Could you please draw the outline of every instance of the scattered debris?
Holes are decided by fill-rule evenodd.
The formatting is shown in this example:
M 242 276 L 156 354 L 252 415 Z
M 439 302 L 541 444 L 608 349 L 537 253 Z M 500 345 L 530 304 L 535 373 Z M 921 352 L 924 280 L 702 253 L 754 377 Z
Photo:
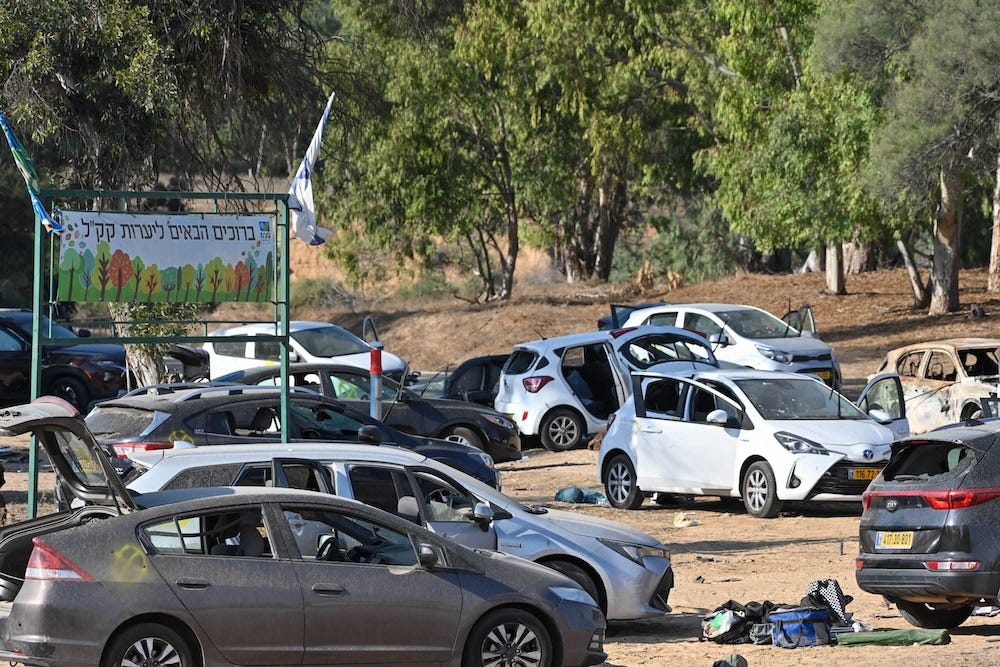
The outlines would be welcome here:
M 606 497 L 602 492 L 590 490 L 585 490 L 575 486 L 570 486 L 559 490 L 554 496 L 555 500 L 570 503 L 578 503 L 602 505 L 608 505 Z
M 687 527 L 701 525 L 701 522 L 683 513 L 679 513 L 675 515 L 673 523 L 674 527 Z

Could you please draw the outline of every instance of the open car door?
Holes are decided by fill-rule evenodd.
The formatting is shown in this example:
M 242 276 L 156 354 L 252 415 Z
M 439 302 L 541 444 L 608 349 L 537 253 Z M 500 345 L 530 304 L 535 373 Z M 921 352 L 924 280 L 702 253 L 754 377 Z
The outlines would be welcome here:
M 798 309 L 787 312 L 781 319 L 805 335 L 810 336 L 818 337 L 814 313 L 810 305 L 804 304 Z
M 856 403 L 861 410 L 880 423 L 890 428 L 897 439 L 910 436 L 910 426 L 906 413 L 902 387 L 898 373 L 885 373 L 875 377 L 869 382 L 861 393 Z

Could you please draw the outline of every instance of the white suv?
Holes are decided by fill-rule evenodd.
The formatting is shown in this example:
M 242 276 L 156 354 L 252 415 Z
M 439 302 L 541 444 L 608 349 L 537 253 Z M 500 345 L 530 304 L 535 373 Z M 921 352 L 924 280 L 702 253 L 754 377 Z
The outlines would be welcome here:
M 291 321 L 289 325 L 289 362 L 334 362 L 368 370 L 370 366 L 371 345 L 359 337 L 336 325 L 315 321 Z M 215 378 L 236 371 L 259 366 L 280 363 L 280 344 L 273 340 L 225 340 L 230 337 L 273 335 L 277 334 L 276 325 L 269 323 L 253 323 L 214 331 L 208 334 L 220 340 L 205 343 L 204 347 L 209 354 L 211 376 Z M 394 354 L 382 351 L 382 374 L 401 382 L 405 367 L 404 361 Z
M 688 368 L 700 371 L 719 366 L 706 339 L 697 334 L 672 327 L 644 326 L 636 328 L 570 334 L 516 345 L 502 370 L 494 407 L 512 418 L 524 436 L 539 436 L 544 447 L 552 451 L 562 451 L 574 448 L 583 442 L 587 435 L 603 429 L 609 416 L 620 407 L 631 391 L 630 373 L 634 371 L 659 370 Z
M 839 388 L 841 383 L 840 367 L 833 348 L 817 338 L 813 331 L 796 329 L 790 324 L 759 308 L 743 305 L 708 303 L 674 304 L 637 309 L 630 313 L 623 326 L 657 325 L 674 326 L 697 332 L 709 339 L 719 360 L 761 370 L 786 371 L 815 375 L 834 388 Z

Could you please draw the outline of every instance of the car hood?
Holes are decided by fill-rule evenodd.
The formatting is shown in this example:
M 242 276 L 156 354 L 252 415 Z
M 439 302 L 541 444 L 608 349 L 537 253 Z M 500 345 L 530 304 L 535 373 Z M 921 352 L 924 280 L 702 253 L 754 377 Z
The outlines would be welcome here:
M 807 355 L 812 356 L 826 354 L 830 354 L 832 349 L 828 344 L 814 337 L 802 336 L 793 336 L 780 338 L 752 339 L 755 344 L 765 346 L 777 350 L 800 355 Z
M 124 366 L 125 362 L 125 352 L 122 346 L 111 344 L 103 344 L 89 343 L 87 344 L 80 344 L 62 347 L 52 346 L 47 347 L 47 352 L 50 357 L 75 356 L 85 356 L 93 358 L 95 360 L 108 360 L 116 362 Z
M 636 544 L 651 546 L 660 546 L 659 542 L 650 535 L 626 525 L 618 522 L 551 508 L 546 508 L 546 514 L 532 515 L 532 521 L 542 520 L 551 522 L 560 528 L 576 535 L 601 539 L 608 539 Z
M 71 404 L 57 397 L 43 396 L 28 404 L 4 408 L 0 412 L 0 436 L 15 436 L 31 432 L 44 449 L 65 487 L 73 497 L 87 504 L 95 504 L 138 509 L 120 480 L 109 457 L 88 429 L 83 417 Z
M 882 446 L 887 447 L 895 439 L 891 430 L 869 419 L 843 419 L 839 420 L 769 420 L 768 425 L 776 431 L 783 431 L 804 437 L 830 448 L 846 447 L 851 445 Z

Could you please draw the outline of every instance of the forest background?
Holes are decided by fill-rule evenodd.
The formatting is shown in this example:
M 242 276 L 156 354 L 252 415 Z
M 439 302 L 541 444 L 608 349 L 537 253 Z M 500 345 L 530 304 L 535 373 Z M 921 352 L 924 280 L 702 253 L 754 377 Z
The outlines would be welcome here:
M 826 269 L 826 292 L 844 294 L 849 272 L 905 264 L 915 305 L 934 315 L 959 309 L 959 266 L 987 266 L 989 291 L 1000 290 L 1000 38 L 1000 5 L 974 0 L 674 0 L 396 1 L 323 0 L 13 0 L 0 7 L 0 104 L 49 188 L 284 191 L 332 90 L 334 107 L 313 181 L 320 225 L 335 232 L 320 248 L 333 274 L 292 284 L 293 306 L 378 294 L 387 282 L 405 294 L 444 293 L 475 302 L 510 299 L 521 249 L 541 249 L 549 259 L 545 280 L 608 282 L 642 274 L 647 281 L 691 282 L 738 272 Z M 30 300 L 33 217 L 14 162 L 0 159 L 0 217 L 7 225 L 0 295 L 5 306 Z

